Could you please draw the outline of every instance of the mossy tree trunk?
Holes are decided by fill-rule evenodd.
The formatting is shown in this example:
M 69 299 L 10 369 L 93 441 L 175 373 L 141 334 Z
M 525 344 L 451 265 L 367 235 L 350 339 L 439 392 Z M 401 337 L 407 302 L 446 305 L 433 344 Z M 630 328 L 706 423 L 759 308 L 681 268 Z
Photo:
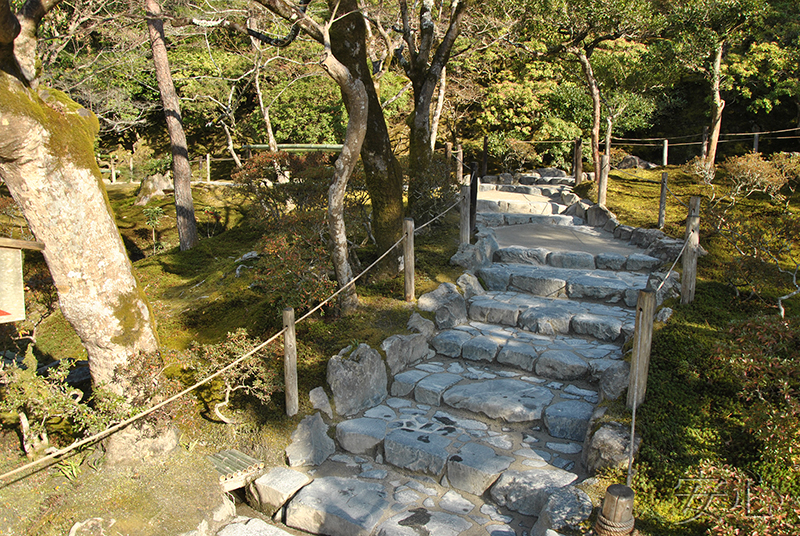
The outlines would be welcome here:
M 194 212 L 191 188 L 191 169 L 188 157 L 188 147 L 183 126 L 179 100 L 173 83 L 168 60 L 160 4 L 155 0 L 145 0 L 147 23 L 157 81 L 166 119 L 168 133 L 170 138 L 173 158 L 173 172 L 177 226 L 181 252 L 190 249 L 198 244 L 197 226 Z
M 44 255 L 58 293 L 60 309 L 80 337 L 87 351 L 94 385 L 105 385 L 122 396 L 132 397 L 136 394 L 130 382 L 118 374 L 118 367 L 132 365 L 141 354 L 155 352 L 158 348 L 153 317 L 145 297 L 132 272 L 132 267 L 113 218 L 94 155 L 93 143 L 99 127 L 96 117 L 60 92 L 43 88 L 35 89 L 19 67 L 14 55 L 15 17 L 11 12 L 7 0 L 0 0 L 0 170 L 0 176 L 21 209 L 34 236 L 45 245 Z
M 333 54 L 364 85 L 368 100 L 368 113 L 365 139 L 360 152 L 365 172 L 366 185 L 372 205 L 373 230 L 379 254 L 383 254 L 401 238 L 404 213 L 403 196 L 403 176 L 401 167 L 393 152 L 388 130 L 376 87 L 372 80 L 371 71 L 366 52 L 366 25 L 355 0 L 344 0 L 339 3 L 339 12 L 349 14 L 339 18 L 331 28 L 331 43 Z M 399 271 L 399 251 L 397 255 L 389 255 L 381 268 L 385 274 L 394 275 Z
M 406 0 L 400 0 L 404 47 L 396 53 L 412 85 L 414 98 L 414 109 L 407 120 L 410 131 L 409 136 L 409 185 L 408 198 L 409 212 L 413 214 L 415 202 L 429 194 L 425 190 L 426 178 L 430 172 L 434 144 L 431 139 L 431 106 L 433 94 L 441 76 L 442 71 L 449 60 L 454 43 L 460 32 L 460 26 L 467 4 L 467 0 L 454 1 L 447 30 L 438 45 L 434 48 L 436 28 L 433 18 L 433 10 L 434 4 L 432 0 L 423 0 L 420 4 L 418 29 L 412 25 Z

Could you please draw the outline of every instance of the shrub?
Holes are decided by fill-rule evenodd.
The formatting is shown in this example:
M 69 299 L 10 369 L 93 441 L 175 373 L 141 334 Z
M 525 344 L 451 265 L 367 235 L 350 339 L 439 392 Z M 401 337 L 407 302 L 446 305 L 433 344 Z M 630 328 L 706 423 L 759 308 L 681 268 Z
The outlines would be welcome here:
M 304 213 L 296 212 L 287 215 L 281 220 L 281 232 L 274 232 L 263 238 L 259 246 L 260 257 L 255 266 L 254 280 L 252 286 L 255 290 L 263 293 L 266 302 L 272 310 L 279 311 L 287 307 L 293 307 L 300 313 L 306 311 L 326 298 L 336 290 L 336 284 L 329 276 L 330 265 L 329 256 L 324 237 L 327 229 L 324 223 L 324 218 L 318 213 Z
M 65 359 L 56 367 L 49 368 L 46 377 L 37 371 L 37 362 L 30 344 L 21 365 L 13 364 L 0 368 L 0 414 L 4 414 L 6 425 L 19 426 L 23 441 L 23 449 L 30 458 L 45 453 L 50 446 L 50 438 L 57 432 L 73 437 L 87 436 L 105 429 L 114 420 L 120 420 L 130 414 L 130 407 L 119 397 L 101 389 L 96 389 L 89 403 L 82 402 L 83 392 L 68 385 L 66 379 L 72 364 Z
M 800 494 L 800 362 L 798 358 L 800 347 L 800 327 L 795 319 L 786 319 L 772 317 L 753 319 L 733 324 L 728 332 L 729 338 L 718 346 L 716 352 L 717 358 L 725 364 L 728 370 L 741 384 L 740 396 L 744 403 L 745 424 L 762 445 L 758 470 L 765 484 L 783 493 Z
M 726 173 L 729 183 L 729 187 L 725 195 L 730 198 L 732 203 L 740 197 L 745 197 L 757 193 L 764 193 L 774 200 L 783 200 L 780 192 L 787 182 L 786 175 L 775 165 L 771 162 L 762 158 L 760 153 L 751 152 L 741 156 L 729 157 L 720 165 L 720 169 Z
M 285 152 L 263 152 L 257 154 L 246 162 L 242 169 L 232 175 L 233 180 L 238 186 L 253 202 L 259 218 L 267 220 L 276 220 L 291 210 L 309 211 L 326 206 L 328 189 L 333 173 L 330 156 L 323 153 L 311 153 L 307 155 L 291 155 Z
M 261 344 L 259 340 L 249 337 L 247 331 L 241 328 L 232 333 L 229 333 L 226 340 L 218 344 L 200 345 L 192 349 L 196 364 L 195 368 L 201 377 L 205 377 L 230 364 L 240 357 L 248 353 L 253 352 L 240 363 L 225 372 L 221 376 L 224 393 L 222 400 L 217 402 L 214 407 L 214 412 L 221 421 L 233 425 L 234 421 L 222 413 L 223 408 L 228 407 L 236 396 L 247 395 L 255 398 L 263 404 L 269 403 L 273 393 L 280 388 L 279 377 L 277 373 L 278 361 L 275 354 L 267 348 L 262 348 L 254 352 Z

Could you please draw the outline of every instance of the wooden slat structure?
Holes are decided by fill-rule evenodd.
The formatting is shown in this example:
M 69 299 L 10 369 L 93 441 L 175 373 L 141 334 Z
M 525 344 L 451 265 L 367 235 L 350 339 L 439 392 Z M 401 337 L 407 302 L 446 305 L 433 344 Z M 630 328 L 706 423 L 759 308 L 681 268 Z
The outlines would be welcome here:
M 25 320 L 24 284 L 22 266 L 22 249 L 28 249 L 42 251 L 45 247 L 44 243 L 0 237 L 0 323 L 7 323 Z
M 234 449 L 230 449 L 208 456 L 209 459 L 220 474 L 219 479 L 224 491 L 228 492 L 242 488 L 260 476 L 264 468 L 264 463 L 241 452 Z

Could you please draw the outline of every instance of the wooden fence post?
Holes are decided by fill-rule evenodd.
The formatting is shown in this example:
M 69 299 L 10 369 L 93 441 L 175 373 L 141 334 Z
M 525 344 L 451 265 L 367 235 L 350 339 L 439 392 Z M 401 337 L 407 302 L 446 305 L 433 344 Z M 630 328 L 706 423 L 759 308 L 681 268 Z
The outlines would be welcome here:
M 575 179 L 575 186 L 581 184 L 583 179 L 582 140 L 580 137 L 576 137 L 574 143 L 572 174 Z
M 445 153 L 446 171 L 448 184 L 452 176 L 453 164 L 452 166 L 453 150 L 453 142 L 446 142 L 445 147 Z
M 606 206 L 609 169 L 609 156 L 605 154 L 601 156 L 601 172 L 598 181 L 598 204 L 602 206 Z
M 759 133 L 754 133 L 753 150 L 754 154 L 759 152 Z
M 681 284 L 681 304 L 689 304 L 694 300 L 696 284 L 697 266 L 699 239 L 699 232 L 700 206 L 701 198 L 698 196 L 693 196 L 690 200 L 686 226 L 685 239 L 687 243 L 683 256 L 683 270 Z
M 658 221 L 658 229 L 662 229 L 665 225 L 666 199 L 667 190 L 668 174 L 667 172 L 662 172 L 661 183 L 660 199 Z
M 656 293 L 651 290 L 643 290 L 639 292 L 637 304 L 633 348 L 633 352 L 627 398 L 627 404 L 628 408 L 638 407 L 644 399 L 647 382 L 654 316 L 656 304 Z
M 415 268 L 414 245 L 414 229 L 415 227 L 413 218 L 404 218 L 404 232 L 405 236 L 404 249 L 404 280 L 405 300 L 411 303 L 415 298 Z
M 470 234 L 476 229 L 476 217 L 477 197 L 479 181 L 478 172 L 478 163 L 473 161 L 471 166 L 470 189 Z
M 470 185 L 466 183 L 461 185 L 460 221 L 460 228 L 459 241 L 461 245 L 469 245 L 471 242 L 470 211 Z
M 488 136 L 484 136 L 483 143 L 483 149 L 481 171 L 481 176 L 485 176 L 488 172 Z
M 665 168 L 668 164 L 668 139 L 664 139 L 663 142 L 663 152 L 662 157 L 663 165 Z
M 208 152 L 206 155 L 206 171 L 207 181 L 211 183 L 211 156 Z
M 459 185 L 463 183 L 463 149 L 460 143 L 457 147 L 456 156 L 456 183 Z
M 297 352 L 295 322 L 295 316 L 294 309 L 290 307 L 283 310 L 284 343 L 284 366 L 285 394 L 286 412 L 287 416 L 291 417 L 297 414 L 299 409 L 297 365 Z

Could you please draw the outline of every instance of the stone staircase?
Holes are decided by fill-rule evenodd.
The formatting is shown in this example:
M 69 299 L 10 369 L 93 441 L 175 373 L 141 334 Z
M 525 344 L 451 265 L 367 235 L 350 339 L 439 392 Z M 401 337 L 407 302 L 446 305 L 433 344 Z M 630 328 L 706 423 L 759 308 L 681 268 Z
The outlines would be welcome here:
M 326 396 L 318 389 L 311 402 L 329 417 L 327 423 L 319 413 L 302 420 L 287 451 L 290 465 L 299 469 L 275 468 L 249 486 L 251 504 L 285 526 L 305 533 L 350 536 L 458 535 L 531 536 L 570 534 L 593 512 L 590 472 L 618 461 L 596 445 L 590 423 L 601 415 L 600 401 L 619 397 L 628 385 L 629 365 L 623 360 L 622 345 L 633 333 L 636 299 L 640 290 L 657 287 L 665 276 L 653 274 L 665 261 L 614 237 L 613 231 L 582 225 L 587 210 L 570 190 L 571 178 L 547 173 L 498 177 L 481 185 L 478 202 L 480 230 L 478 243 L 456 256 L 469 268 L 456 285 L 446 284 L 418 299 L 418 308 L 433 315 L 435 322 L 414 313 L 409 322 L 410 335 L 394 335 L 382 343 L 383 356 L 365 345 L 344 350 L 329 363 L 328 378 L 339 417 L 335 421 Z M 537 232 L 563 227 L 586 236 L 557 247 L 514 243 L 529 225 Z M 253 520 L 239 519 L 218 534 L 256 534 Z M 626 459 L 631 439 L 621 425 L 609 431 L 623 450 L 615 454 Z M 328 436 L 329 423 L 335 422 L 335 442 Z M 659 292 L 661 298 L 675 286 L 673 280 Z M 501 226 L 516 225 L 514 232 L 500 232 Z

